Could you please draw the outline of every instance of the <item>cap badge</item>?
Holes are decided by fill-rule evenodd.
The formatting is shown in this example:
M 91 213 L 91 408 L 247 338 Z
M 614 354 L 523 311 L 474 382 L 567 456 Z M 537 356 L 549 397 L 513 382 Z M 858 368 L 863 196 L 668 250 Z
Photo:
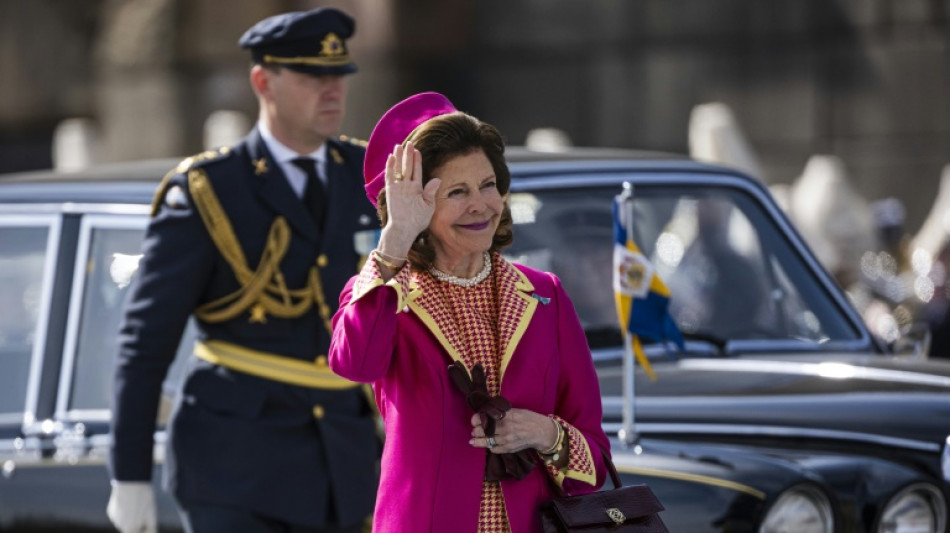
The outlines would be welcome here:
M 321 43 L 322 48 L 320 55 L 330 57 L 343 55 L 345 52 L 342 40 L 334 33 L 330 31 L 324 38 Z

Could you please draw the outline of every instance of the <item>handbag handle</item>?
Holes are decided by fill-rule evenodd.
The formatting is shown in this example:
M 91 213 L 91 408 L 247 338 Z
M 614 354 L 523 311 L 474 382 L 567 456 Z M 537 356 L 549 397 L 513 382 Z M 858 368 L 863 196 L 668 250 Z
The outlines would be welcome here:
M 600 448 L 605 464 L 606 465 L 615 489 L 618 489 L 622 487 L 622 483 L 618 472 L 610 457 L 608 455 L 602 448 Z

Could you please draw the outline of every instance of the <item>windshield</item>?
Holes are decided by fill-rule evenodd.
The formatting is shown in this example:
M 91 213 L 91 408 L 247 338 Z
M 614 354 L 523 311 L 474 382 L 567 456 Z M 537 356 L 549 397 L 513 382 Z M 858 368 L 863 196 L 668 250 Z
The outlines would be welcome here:
M 762 339 L 797 340 L 816 344 L 857 339 L 861 336 L 786 238 L 781 229 L 753 196 L 734 188 L 707 186 L 638 186 L 634 189 L 634 239 L 671 291 L 669 311 L 687 338 L 705 338 L 720 341 Z M 575 305 L 592 348 L 621 345 L 612 289 L 612 255 L 613 243 L 612 200 L 621 190 L 619 186 L 553 189 L 511 193 L 510 203 L 514 225 L 514 245 L 505 251 L 510 260 L 558 274 Z

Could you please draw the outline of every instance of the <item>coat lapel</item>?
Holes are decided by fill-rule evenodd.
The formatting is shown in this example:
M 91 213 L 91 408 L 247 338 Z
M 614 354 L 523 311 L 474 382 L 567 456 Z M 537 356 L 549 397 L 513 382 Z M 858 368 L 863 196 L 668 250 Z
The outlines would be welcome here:
M 499 369 L 499 384 L 503 383 L 506 369 L 532 318 L 538 304 L 538 300 L 532 296 L 534 287 L 523 273 L 499 254 L 494 254 L 493 259 L 493 267 L 499 292 L 499 351 L 501 358 Z
M 309 241 L 315 244 L 319 244 L 320 240 L 318 229 L 312 220 L 302 202 L 293 191 L 286 177 L 280 167 L 268 151 L 258 130 L 256 128 L 249 136 L 247 142 L 253 173 L 257 179 L 258 193 L 264 203 L 279 215 L 284 217 L 290 225 Z
M 532 296 L 534 287 L 524 274 L 499 254 L 493 254 L 493 271 L 499 292 L 499 351 L 501 358 L 499 369 L 499 384 L 503 379 L 505 370 L 511 358 L 531 320 L 539 301 Z M 426 273 L 415 273 L 413 277 L 409 298 L 409 307 L 420 319 L 440 343 L 453 361 L 462 361 L 464 337 L 459 330 L 452 310 L 443 297 L 443 293 L 436 280 Z
M 420 319 L 440 343 L 453 361 L 462 361 L 463 341 L 451 309 L 443 297 L 443 293 L 436 280 L 427 273 L 414 273 L 410 287 L 409 300 L 408 306 Z

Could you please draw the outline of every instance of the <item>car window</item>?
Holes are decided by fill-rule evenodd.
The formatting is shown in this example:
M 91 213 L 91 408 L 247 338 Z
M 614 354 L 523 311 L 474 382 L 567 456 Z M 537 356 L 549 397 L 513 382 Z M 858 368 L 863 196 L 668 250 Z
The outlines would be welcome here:
M 573 302 L 592 347 L 613 346 L 621 343 L 611 285 L 613 246 L 611 203 L 616 190 L 608 188 L 555 189 L 529 193 L 512 193 L 509 203 L 514 224 L 514 244 L 504 252 L 509 259 L 541 270 L 553 272 L 558 276 Z
M 137 269 L 146 220 L 140 217 L 127 217 L 89 216 L 84 221 L 80 234 L 73 302 L 70 319 L 70 331 L 67 343 L 67 374 L 61 384 L 61 401 L 60 410 L 68 412 L 67 418 L 100 418 L 106 416 L 111 403 L 112 393 L 113 368 L 117 349 L 117 335 L 132 277 Z M 164 417 L 181 374 L 181 368 L 194 340 L 194 328 L 190 326 L 187 335 L 165 382 L 165 395 L 160 419 Z
M 680 187 L 641 185 L 634 190 L 634 239 L 671 290 L 670 311 L 683 333 L 729 340 L 777 339 L 821 344 L 833 340 L 855 340 L 861 335 L 786 238 L 782 230 L 754 197 L 735 188 L 693 185 Z M 613 199 L 621 188 L 605 186 L 514 192 L 510 199 L 514 229 L 514 245 L 505 252 L 513 260 L 557 274 L 574 303 L 593 348 L 620 344 L 620 339 L 612 291 Z
M 0 416 L 14 414 L 21 417 L 25 409 L 31 359 L 38 341 L 41 303 L 50 229 L 47 225 L 21 225 L 14 222 L 15 226 L 0 226 L 0 373 L 2 384 L 0 388 Z

